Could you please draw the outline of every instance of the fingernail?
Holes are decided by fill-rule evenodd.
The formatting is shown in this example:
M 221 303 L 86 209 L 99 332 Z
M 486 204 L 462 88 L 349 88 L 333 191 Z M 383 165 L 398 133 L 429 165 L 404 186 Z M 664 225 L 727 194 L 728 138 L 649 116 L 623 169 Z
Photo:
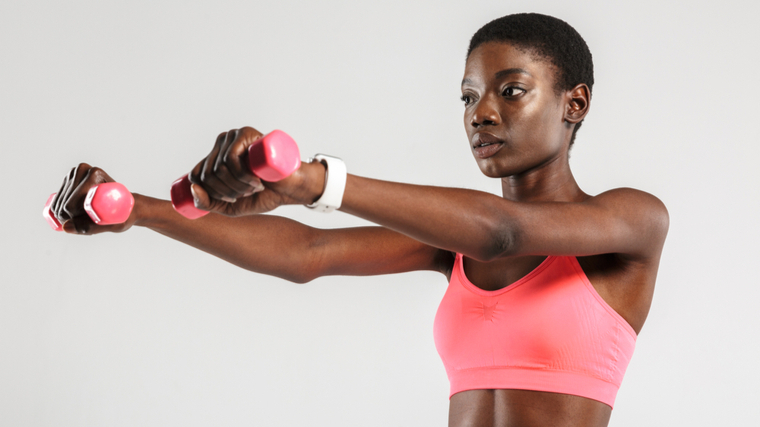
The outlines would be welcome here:
M 221 200 L 226 202 L 229 203 L 235 203 L 237 199 L 233 198 L 226 197 L 222 197 Z

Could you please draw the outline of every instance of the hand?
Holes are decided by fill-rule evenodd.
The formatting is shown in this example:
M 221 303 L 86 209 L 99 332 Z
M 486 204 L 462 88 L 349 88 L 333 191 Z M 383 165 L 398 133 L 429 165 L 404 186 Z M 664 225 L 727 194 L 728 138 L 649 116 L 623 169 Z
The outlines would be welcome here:
M 263 181 L 252 173 L 248 165 L 248 148 L 264 135 L 249 126 L 220 134 L 210 154 L 195 166 L 189 175 L 196 207 L 230 216 L 238 216 L 262 213 L 270 211 L 281 205 L 310 203 L 321 194 L 321 187 L 316 196 L 310 196 L 309 191 L 305 188 L 304 169 L 314 169 L 308 165 L 303 165 L 289 177 L 275 183 Z M 322 176 L 324 171 L 322 166 Z
M 108 182 L 115 182 L 106 172 L 101 169 L 85 163 L 80 163 L 67 174 L 51 205 L 51 210 L 63 227 L 63 231 L 73 234 L 91 235 L 106 232 L 123 232 L 130 228 L 136 221 L 135 208 L 131 213 L 129 218 L 124 223 L 111 225 L 96 225 L 84 210 L 84 201 L 90 188 Z

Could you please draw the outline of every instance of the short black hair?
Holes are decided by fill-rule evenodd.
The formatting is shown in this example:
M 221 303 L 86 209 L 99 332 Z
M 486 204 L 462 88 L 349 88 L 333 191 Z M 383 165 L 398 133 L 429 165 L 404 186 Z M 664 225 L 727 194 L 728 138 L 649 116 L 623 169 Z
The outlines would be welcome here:
M 527 51 L 547 61 L 555 67 L 555 91 L 559 93 L 571 89 L 581 83 L 585 83 L 591 92 L 594 83 L 592 55 L 586 43 L 579 33 L 566 22 L 550 16 L 533 13 L 522 13 L 509 15 L 493 20 L 478 30 L 471 39 L 467 53 L 468 58 L 473 50 L 485 42 L 498 42 L 509 43 L 516 47 Z M 576 134 L 581 125 L 582 121 L 575 126 L 571 140 L 572 146 Z

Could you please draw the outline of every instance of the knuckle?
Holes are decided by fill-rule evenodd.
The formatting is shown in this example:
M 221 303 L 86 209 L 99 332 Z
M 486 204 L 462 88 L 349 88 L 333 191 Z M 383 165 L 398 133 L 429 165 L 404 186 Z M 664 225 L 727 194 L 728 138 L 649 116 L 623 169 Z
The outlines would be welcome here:
M 66 219 L 74 218 L 73 209 L 70 208 L 67 203 L 62 209 L 62 214 L 61 216 Z
M 78 166 L 73 169 L 71 174 L 70 177 L 72 180 L 75 179 L 82 174 L 86 173 L 89 169 L 91 169 L 90 165 L 89 165 L 85 163 L 80 163 Z
M 70 219 L 70 216 L 64 212 L 60 209 L 55 209 L 54 212 L 55 217 L 62 223 Z
M 207 186 L 204 188 L 208 194 L 212 199 L 220 199 L 224 196 L 215 189 Z
M 103 169 L 96 167 L 94 167 L 90 169 L 90 173 L 88 175 L 87 179 L 91 181 L 100 182 L 106 181 L 106 179 L 107 175 Z
M 250 137 L 252 139 L 257 139 L 263 135 L 263 134 L 254 128 L 246 126 L 246 127 L 241 128 L 241 135 L 246 137 Z
M 217 177 L 224 182 L 228 182 L 232 181 L 231 179 L 232 175 L 231 175 L 230 171 L 224 163 L 220 162 L 215 165 L 214 171 Z
M 65 213 L 71 217 L 77 216 L 76 215 L 78 210 L 76 201 L 74 197 L 69 197 L 63 204 L 61 208 Z

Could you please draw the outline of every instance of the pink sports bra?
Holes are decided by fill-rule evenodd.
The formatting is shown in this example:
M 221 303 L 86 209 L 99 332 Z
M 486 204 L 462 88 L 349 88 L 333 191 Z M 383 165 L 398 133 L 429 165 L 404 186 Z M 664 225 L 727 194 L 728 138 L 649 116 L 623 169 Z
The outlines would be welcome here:
M 596 400 L 612 406 L 635 347 L 636 333 L 628 323 L 603 300 L 590 283 L 575 257 L 548 257 L 533 271 L 518 281 L 500 290 L 488 291 L 476 287 L 465 276 L 461 254 L 457 254 L 448 288 L 438 309 L 434 324 L 435 343 L 450 381 L 450 397 L 459 392 L 474 389 L 520 389 L 571 394 Z

